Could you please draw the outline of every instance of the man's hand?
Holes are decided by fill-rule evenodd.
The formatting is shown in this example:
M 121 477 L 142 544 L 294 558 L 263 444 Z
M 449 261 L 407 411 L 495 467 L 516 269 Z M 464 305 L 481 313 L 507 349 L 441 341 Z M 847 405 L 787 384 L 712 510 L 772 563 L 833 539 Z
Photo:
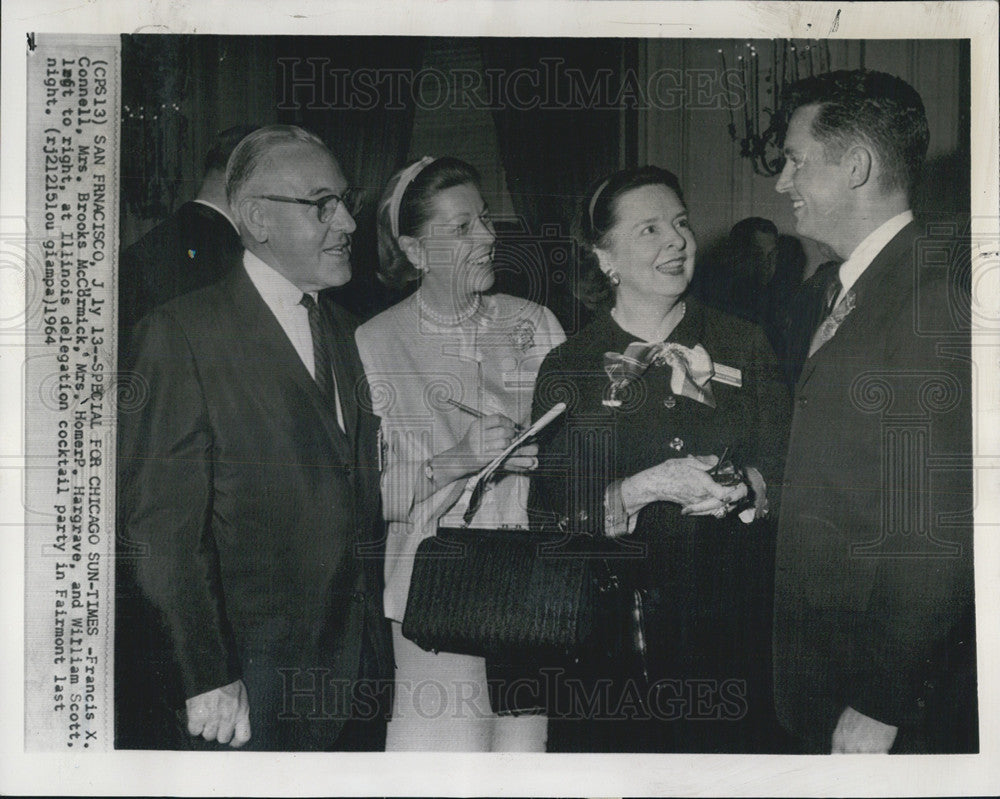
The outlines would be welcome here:
M 897 726 L 888 725 L 866 716 L 848 706 L 841 714 L 832 737 L 832 754 L 869 753 L 889 753 L 897 734 Z
M 240 747 L 250 740 L 251 732 L 249 717 L 249 703 L 246 689 L 241 679 L 230 684 L 198 695 L 186 700 L 186 710 L 189 733 L 193 736 L 201 735 L 207 741 L 217 740 L 221 744 L 228 744 L 233 747 Z

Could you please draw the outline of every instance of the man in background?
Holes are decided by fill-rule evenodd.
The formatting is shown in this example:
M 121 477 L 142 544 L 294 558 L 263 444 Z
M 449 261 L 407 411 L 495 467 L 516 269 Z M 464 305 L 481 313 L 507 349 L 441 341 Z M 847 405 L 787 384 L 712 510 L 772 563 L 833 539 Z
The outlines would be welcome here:
M 119 288 L 120 330 L 125 345 L 136 323 L 155 307 L 173 298 L 215 282 L 241 263 L 243 247 L 226 198 L 225 175 L 227 160 L 238 142 L 258 127 L 253 125 L 239 125 L 227 129 L 218 134 L 205 158 L 203 179 L 196 197 L 180 206 L 173 214 L 146 234 L 122 253 L 119 271 Z
M 860 70 L 833 72 L 802 80 L 787 95 L 792 113 L 784 145 L 786 163 L 775 189 L 791 198 L 798 233 L 828 245 L 843 263 L 798 380 L 778 535 L 775 611 L 775 697 L 779 720 L 810 753 L 951 752 L 975 751 L 977 730 L 973 598 L 969 296 L 942 264 L 941 252 L 957 244 L 950 238 L 934 238 L 913 220 L 909 201 L 928 148 L 928 126 L 921 98 L 909 84 L 885 73 Z

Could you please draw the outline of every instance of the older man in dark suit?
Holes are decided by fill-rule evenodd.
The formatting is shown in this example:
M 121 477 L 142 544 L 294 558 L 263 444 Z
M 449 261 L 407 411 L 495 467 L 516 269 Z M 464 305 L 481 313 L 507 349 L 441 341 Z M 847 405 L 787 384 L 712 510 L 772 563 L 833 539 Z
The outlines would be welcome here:
M 798 233 L 828 245 L 843 261 L 825 318 L 814 335 L 797 385 L 778 541 L 775 620 L 775 690 L 778 716 L 808 752 L 917 752 L 968 751 L 976 747 L 972 552 L 971 419 L 969 297 L 946 272 L 955 241 L 915 222 L 908 201 L 928 147 L 928 127 L 921 99 L 911 86 L 892 76 L 867 70 L 824 74 L 798 83 L 790 95 L 792 115 L 784 144 L 787 161 L 776 188 L 792 200 Z
M 382 611 L 379 548 L 382 534 L 376 454 L 376 420 L 364 408 L 364 375 L 353 340 L 353 323 L 319 291 L 350 279 L 350 240 L 355 224 L 350 212 L 347 183 L 331 152 L 314 135 L 292 126 L 270 126 L 253 132 L 234 149 L 227 170 L 227 192 L 246 248 L 241 266 L 218 283 L 160 306 L 138 326 L 132 372 L 150 394 L 138 411 L 120 413 L 120 542 L 146 554 L 135 561 L 135 580 L 158 615 L 179 673 L 188 733 L 219 744 L 269 750 L 381 749 L 384 742 L 384 709 L 392 676 L 391 647 Z

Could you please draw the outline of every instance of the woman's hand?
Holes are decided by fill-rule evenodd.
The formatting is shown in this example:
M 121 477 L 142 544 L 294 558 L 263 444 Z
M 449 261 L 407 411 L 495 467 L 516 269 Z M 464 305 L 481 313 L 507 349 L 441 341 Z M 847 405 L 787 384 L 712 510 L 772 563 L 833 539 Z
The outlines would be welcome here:
M 504 451 L 519 433 L 517 425 L 504 414 L 493 414 L 473 421 L 460 441 L 453 447 L 433 456 L 425 462 L 425 478 L 418 486 L 415 495 L 417 502 L 446 485 L 475 473 Z M 537 464 L 537 444 L 526 444 L 514 451 L 505 462 L 504 469 L 521 472 L 535 468 Z
M 739 484 L 744 488 L 737 501 L 741 500 L 752 490 L 751 503 L 744 504 L 739 516 L 746 523 L 764 518 L 768 514 L 769 506 L 767 495 L 767 486 L 760 472 L 755 467 L 744 467 L 746 483 Z M 682 509 L 682 513 L 686 515 L 715 515 L 720 519 L 733 510 L 733 499 L 721 506 L 717 503 L 700 503 L 696 506 L 689 506 Z M 747 510 L 752 510 L 752 516 L 745 515 Z
M 511 419 L 502 414 L 493 414 L 474 420 L 463 437 L 456 446 L 441 455 L 465 461 L 469 473 L 477 471 L 503 452 L 518 435 L 518 427 Z
M 690 456 L 683 458 L 669 459 L 624 480 L 622 484 L 622 495 L 626 510 L 630 516 L 651 502 L 666 501 L 681 505 L 684 513 L 699 515 L 716 512 L 730 503 L 735 503 L 746 494 L 746 485 L 724 486 L 717 484 L 707 472 L 716 464 L 718 459 L 714 456 L 695 457 Z
M 722 518 L 732 511 L 735 505 L 747 495 L 747 486 L 743 483 L 739 483 L 733 486 L 725 487 L 730 493 L 728 497 L 724 499 L 713 497 L 699 502 L 684 506 L 682 510 L 682 515 L 692 515 L 697 516 L 712 515 L 718 518 Z
M 506 472 L 517 473 L 524 473 L 529 472 L 537 468 L 538 464 L 538 445 L 534 443 L 528 443 L 522 445 L 512 452 L 510 456 L 505 460 L 501 468 Z

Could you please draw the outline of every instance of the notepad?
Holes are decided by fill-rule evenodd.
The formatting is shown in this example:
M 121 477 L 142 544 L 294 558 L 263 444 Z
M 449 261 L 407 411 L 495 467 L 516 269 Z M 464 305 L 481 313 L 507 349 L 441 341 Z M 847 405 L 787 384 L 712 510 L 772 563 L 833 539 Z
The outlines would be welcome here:
M 457 502 L 439 522 L 440 527 L 469 527 L 479 505 L 483 490 L 496 471 L 512 453 L 566 410 L 566 403 L 559 402 L 515 438 L 505 450 L 498 455 L 478 472 L 469 478 Z

